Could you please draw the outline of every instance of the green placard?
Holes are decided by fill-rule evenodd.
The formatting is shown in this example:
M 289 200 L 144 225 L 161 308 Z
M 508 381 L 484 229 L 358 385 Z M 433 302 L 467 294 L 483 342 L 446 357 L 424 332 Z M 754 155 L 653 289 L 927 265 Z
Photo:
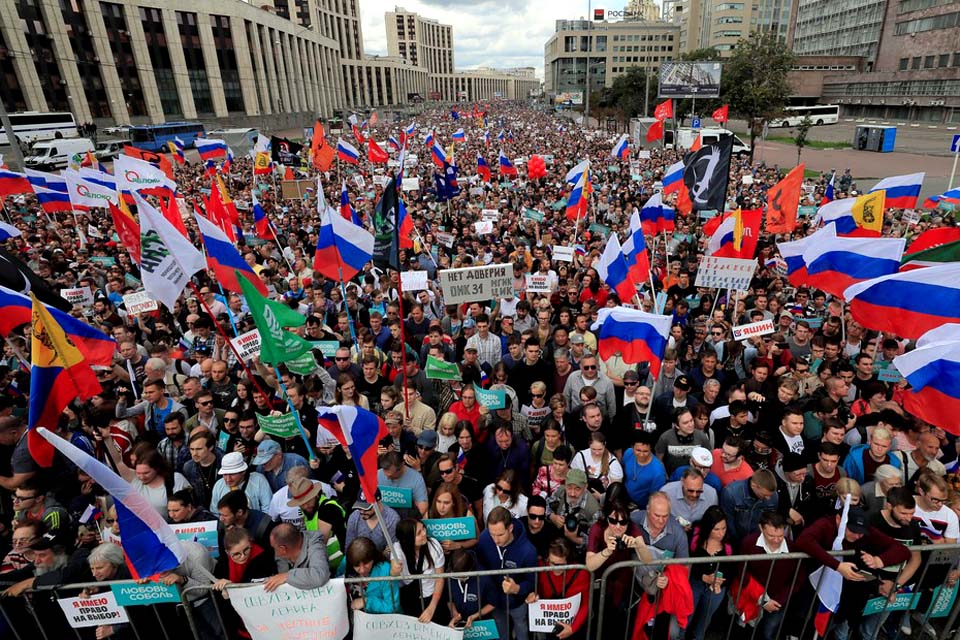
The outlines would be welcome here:
M 403 508 L 408 509 L 412 507 L 412 491 L 410 488 L 398 487 L 388 487 L 381 484 L 379 487 L 381 494 L 383 504 L 395 508 Z
M 929 618 L 939 618 L 948 616 L 953 608 L 954 603 L 957 597 L 958 589 L 958 584 L 951 587 L 943 586 L 935 587 L 932 597 L 932 602 L 928 610 L 927 614 Z
M 90 256 L 90 261 L 100 264 L 104 266 L 114 266 L 116 263 L 116 258 L 112 256 Z
M 506 395 L 504 390 L 486 390 L 474 384 L 475 394 L 480 405 L 492 410 L 504 408 L 506 404 Z
M 800 206 L 798 209 L 798 217 L 807 217 L 816 215 L 818 208 L 815 206 L 811 206 Z
M 610 228 L 605 225 L 597 223 L 593 223 L 589 225 L 589 230 L 600 235 L 604 238 L 608 237 L 610 233 Z
M 318 369 L 318 366 L 311 350 L 296 358 L 285 363 L 288 369 L 293 372 L 302 375 L 309 375 Z
M 544 214 L 538 211 L 530 209 L 526 209 L 524 212 L 523 217 L 525 219 L 533 220 L 537 222 L 543 222 L 545 218 Z
M 863 613 L 864 616 L 871 615 L 882 612 L 885 606 L 887 611 L 910 610 L 916 608 L 919 600 L 920 594 L 907 592 L 905 593 L 898 593 L 893 603 L 887 603 L 886 597 L 879 597 L 871 599 L 867 603 Z
M 457 364 L 445 361 L 428 355 L 425 370 L 426 377 L 430 379 L 454 381 L 458 381 L 462 380 L 461 373 Z
M 463 640 L 499 640 L 499 634 L 494 620 L 475 620 L 471 626 L 463 629 Z
M 299 436 L 299 429 L 296 422 L 296 417 L 292 412 L 278 416 L 267 416 L 257 415 L 257 419 L 260 429 L 266 433 L 281 438 L 289 438 Z
M 471 540 L 476 538 L 476 519 L 470 516 L 465 517 L 437 519 L 428 519 L 422 520 L 428 535 L 440 541 L 447 540 Z
M 551 209 L 555 211 L 559 211 L 565 207 L 568 201 L 564 198 L 557 201 L 550 205 Z
M 138 606 L 180 602 L 180 594 L 175 586 L 158 583 L 137 584 L 130 581 L 130 583 L 111 584 L 111 589 L 119 606 Z
M 944 201 L 939 201 L 937 204 L 937 209 L 947 212 L 951 212 L 955 210 L 957 206 L 953 203 Z
M 325 340 L 323 341 L 317 341 L 312 344 L 316 347 L 319 348 L 324 357 L 334 357 L 340 344 L 337 340 Z

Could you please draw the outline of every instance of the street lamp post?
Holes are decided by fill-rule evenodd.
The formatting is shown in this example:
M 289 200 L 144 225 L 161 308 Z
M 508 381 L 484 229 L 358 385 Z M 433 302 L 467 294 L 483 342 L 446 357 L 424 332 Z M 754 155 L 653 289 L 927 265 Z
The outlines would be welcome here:
M 590 98 L 591 80 L 590 76 L 591 68 L 591 59 L 592 45 L 591 38 L 592 16 L 592 0 L 588 0 L 587 27 L 587 45 L 586 49 L 587 53 L 586 64 L 586 79 L 585 102 L 584 123 L 589 129 Z

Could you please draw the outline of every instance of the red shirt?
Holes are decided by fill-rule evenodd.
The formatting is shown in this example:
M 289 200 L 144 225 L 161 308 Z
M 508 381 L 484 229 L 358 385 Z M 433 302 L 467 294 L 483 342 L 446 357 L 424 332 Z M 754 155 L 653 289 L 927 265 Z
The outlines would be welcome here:
M 458 400 L 452 404 L 448 410 L 456 415 L 458 421 L 463 420 L 469 421 L 473 426 L 475 430 L 477 429 L 480 416 L 479 408 L 480 408 L 479 402 L 475 402 L 472 410 L 468 410 L 461 401 Z

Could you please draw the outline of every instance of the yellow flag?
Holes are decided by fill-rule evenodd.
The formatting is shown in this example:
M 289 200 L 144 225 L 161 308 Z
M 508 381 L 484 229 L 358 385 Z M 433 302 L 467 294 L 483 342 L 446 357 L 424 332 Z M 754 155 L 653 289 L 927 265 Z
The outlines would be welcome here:
M 740 252 L 742 248 L 742 243 L 744 235 L 744 228 L 742 210 L 738 208 L 734 213 L 734 225 L 733 242 L 735 251 Z
M 852 212 L 854 218 L 857 224 L 860 228 L 880 234 L 882 232 L 885 202 L 885 190 L 874 192 L 858 197 L 853 207 Z

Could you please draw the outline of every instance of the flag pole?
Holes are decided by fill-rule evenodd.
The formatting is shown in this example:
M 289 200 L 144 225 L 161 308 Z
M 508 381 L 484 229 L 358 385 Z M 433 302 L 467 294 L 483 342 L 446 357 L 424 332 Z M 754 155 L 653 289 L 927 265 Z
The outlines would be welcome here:
M 409 420 L 410 416 L 409 408 L 406 370 L 407 368 L 407 347 L 405 331 L 405 325 L 403 305 L 403 293 L 402 280 L 399 262 L 399 230 L 397 226 L 399 223 L 399 193 L 395 193 L 395 197 L 397 201 L 397 210 L 394 216 L 394 227 L 393 234 L 397 244 L 398 296 L 398 306 L 402 346 L 403 383 L 402 388 L 404 403 L 405 420 Z M 394 187 L 396 190 L 396 183 L 394 179 Z
M 278 383 L 281 389 L 283 397 L 295 419 L 299 432 L 305 443 L 310 459 L 315 461 L 316 457 L 314 449 L 310 442 L 307 434 L 303 426 L 298 412 L 289 398 L 286 387 L 282 380 L 278 365 L 274 363 L 274 369 Z

